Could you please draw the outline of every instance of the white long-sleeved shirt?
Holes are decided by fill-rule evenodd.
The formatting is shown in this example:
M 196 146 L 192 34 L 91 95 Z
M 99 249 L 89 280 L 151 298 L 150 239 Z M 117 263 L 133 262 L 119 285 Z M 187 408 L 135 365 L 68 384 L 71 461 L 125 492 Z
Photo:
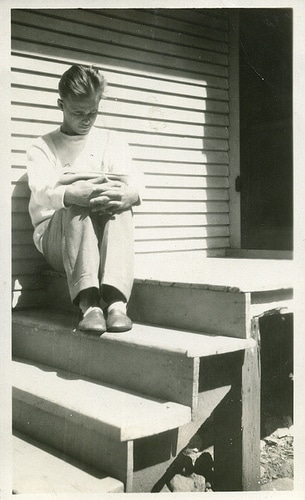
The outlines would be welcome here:
M 42 237 L 51 217 L 56 210 L 66 208 L 64 204 L 64 197 L 66 186 L 62 180 L 63 174 L 72 173 L 95 173 L 99 174 L 107 172 L 130 176 L 131 182 L 136 186 L 140 193 L 142 184 L 141 179 L 132 162 L 128 145 L 122 135 L 118 133 L 92 127 L 87 135 L 70 136 L 61 132 L 59 128 L 35 140 L 27 153 L 27 165 L 28 181 L 31 192 L 29 211 L 34 229 L 33 241 L 38 250 L 42 252 Z

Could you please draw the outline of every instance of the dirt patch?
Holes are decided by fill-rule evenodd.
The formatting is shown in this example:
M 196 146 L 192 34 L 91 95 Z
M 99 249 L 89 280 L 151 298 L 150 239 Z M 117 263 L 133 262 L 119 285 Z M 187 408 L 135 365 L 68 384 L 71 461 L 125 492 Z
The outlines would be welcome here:
M 293 431 L 293 427 L 289 428 L 279 428 L 273 433 L 265 438 L 261 442 L 261 456 L 260 460 L 261 468 L 261 485 L 262 485 L 280 478 L 286 478 L 293 479 L 294 475 L 294 451 L 293 446 L 294 442 Z

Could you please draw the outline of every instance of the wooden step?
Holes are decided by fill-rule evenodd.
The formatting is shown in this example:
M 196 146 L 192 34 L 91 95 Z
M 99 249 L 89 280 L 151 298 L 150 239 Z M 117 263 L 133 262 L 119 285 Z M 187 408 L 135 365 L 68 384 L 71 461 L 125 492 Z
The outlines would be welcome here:
M 160 325 L 167 327 L 242 338 L 251 337 L 251 318 L 272 309 L 287 308 L 287 302 L 292 303 L 293 271 L 293 262 L 288 260 L 261 259 L 207 258 L 201 252 L 180 252 L 182 253 L 136 255 L 135 281 L 129 307 L 129 313 L 135 322 Z M 65 278 L 54 271 L 46 271 L 45 278 L 47 303 L 58 309 L 72 309 Z
M 72 495 L 85 494 L 121 493 L 124 492 L 124 484 L 120 481 L 104 474 L 97 470 L 84 465 L 59 452 L 17 432 L 13 437 L 13 490 L 15 494 L 52 494 L 57 496 L 63 494 L 68 494 Z
M 161 451 L 169 459 L 179 427 L 191 421 L 191 408 L 175 403 L 149 398 L 108 385 L 91 381 L 47 366 L 28 364 L 19 360 L 15 360 L 12 367 L 13 375 L 13 421 L 15 429 L 82 462 L 105 472 L 125 483 L 126 491 L 131 491 L 135 463 L 139 469 L 138 449 L 139 454 L 143 453 L 141 442 L 154 436 L 163 436 L 164 445 Z
M 14 311 L 13 316 L 13 352 L 14 356 L 51 366 L 97 380 L 112 384 L 155 397 L 166 399 L 195 408 L 198 400 L 198 381 L 199 359 L 245 349 L 254 345 L 253 339 L 242 339 L 196 333 L 140 324 L 135 324 L 130 332 L 118 333 L 105 333 L 100 337 L 83 333 L 74 329 L 78 321 L 77 314 L 47 310 L 33 310 L 29 311 Z
M 16 359 L 13 363 L 13 387 L 14 397 L 19 401 L 29 405 L 34 405 L 44 411 L 55 412 L 57 416 L 64 418 L 69 417 L 70 422 L 83 423 L 112 439 L 120 441 L 128 441 L 160 433 L 180 426 L 189 422 L 191 414 L 188 407 L 176 403 L 149 398 L 108 385 L 75 376 L 63 371 L 56 370 L 52 367 L 41 365 L 28 364 Z

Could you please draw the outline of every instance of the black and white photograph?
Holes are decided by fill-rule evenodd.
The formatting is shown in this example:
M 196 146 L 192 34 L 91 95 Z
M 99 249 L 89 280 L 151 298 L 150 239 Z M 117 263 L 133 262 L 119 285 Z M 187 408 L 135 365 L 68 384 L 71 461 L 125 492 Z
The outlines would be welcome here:
M 304 114 L 299 83 L 304 82 L 305 46 L 301 2 L 264 1 L 252 2 L 129 2 L 35 2 L 3 2 L 3 32 L 2 93 L 7 92 L 3 124 L 4 195 L 1 202 L 4 224 L 1 248 L 1 277 L 3 321 L 1 449 L 0 498 L 40 499 L 49 498 L 107 499 L 109 494 L 179 494 L 182 499 L 209 493 L 216 498 L 304 498 L 304 478 L 298 469 L 304 448 L 304 404 L 302 392 L 302 338 L 304 303 L 303 254 L 305 238 L 302 196 L 304 185 L 301 126 Z

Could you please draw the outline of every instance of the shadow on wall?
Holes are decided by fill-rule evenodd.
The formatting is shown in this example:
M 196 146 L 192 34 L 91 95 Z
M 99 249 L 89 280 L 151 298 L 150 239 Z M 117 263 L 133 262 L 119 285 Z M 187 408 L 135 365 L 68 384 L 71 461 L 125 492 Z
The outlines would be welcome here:
M 45 298 L 45 280 L 42 271 L 50 268 L 42 255 L 38 251 L 34 245 L 33 240 L 33 229 L 28 211 L 28 206 L 30 195 L 30 191 L 28 185 L 27 174 L 23 174 L 18 180 L 14 182 L 14 187 L 12 193 L 12 307 L 15 308 L 40 306 L 44 304 Z

